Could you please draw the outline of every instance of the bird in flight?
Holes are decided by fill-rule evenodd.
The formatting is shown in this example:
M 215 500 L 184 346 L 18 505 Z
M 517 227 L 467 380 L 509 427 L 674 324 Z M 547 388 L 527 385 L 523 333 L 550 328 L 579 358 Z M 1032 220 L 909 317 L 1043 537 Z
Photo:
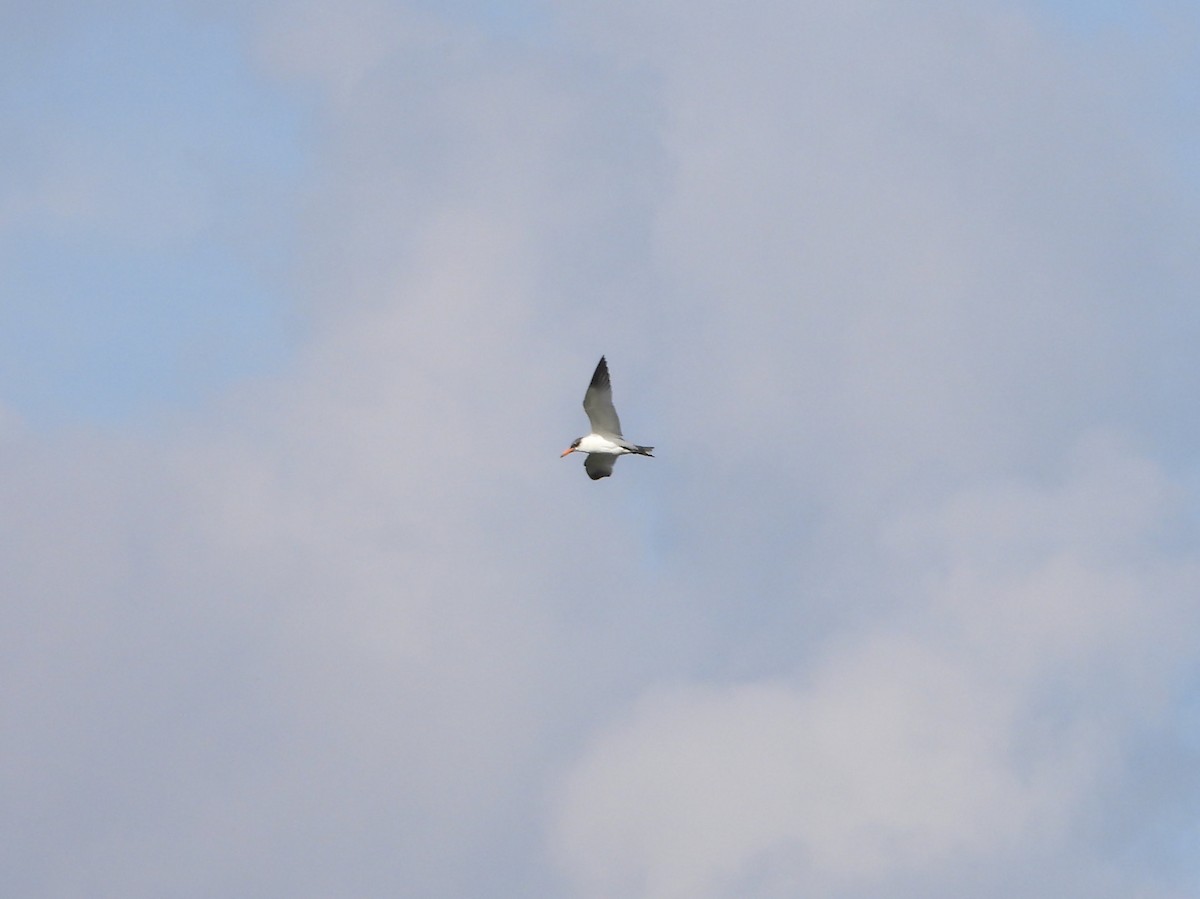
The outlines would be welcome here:
M 619 455 L 634 454 L 652 457 L 653 446 L 639 446 L 623 438 L 620 424 L 612 399 L 611 385 L 606 361 L 603 355 L 595 370 L 583 401 L 583 406 L 591 426 L 591 432 L 585 436 L 577 439 L 561 454 L 560 458 L 575 452 L 586 453 L 584 467 L 590 478 L 594 480 L 611 476 L 616 459 Z

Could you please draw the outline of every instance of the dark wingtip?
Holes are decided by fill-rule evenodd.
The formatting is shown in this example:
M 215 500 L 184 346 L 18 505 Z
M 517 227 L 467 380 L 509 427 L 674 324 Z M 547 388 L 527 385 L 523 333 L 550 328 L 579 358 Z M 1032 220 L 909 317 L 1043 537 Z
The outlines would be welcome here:
M 591 382 L 591 386 L 601 388 L 609 383 L 609 375 L 606 360 L 603 355 L 598 363 L 593 375 Z
M 612 472 L 594 472 L 588 471 L 587 473 L 592 480 L 597 480 L 602 478 L 611 476 Z

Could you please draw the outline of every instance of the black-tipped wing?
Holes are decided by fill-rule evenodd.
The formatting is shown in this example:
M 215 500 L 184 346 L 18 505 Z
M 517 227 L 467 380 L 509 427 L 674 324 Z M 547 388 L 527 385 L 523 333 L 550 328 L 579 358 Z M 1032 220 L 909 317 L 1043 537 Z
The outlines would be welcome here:
M 612 399 L 611 385 L 606 361 L 603 355 L 596 368 L 584 398 L 583 405 L 593 431 L 598 434 L 608 436 L 621 436 L 621 426 Z M 593 475 L 593 477 L 601 477 L 607 475 Z M 611 466 L 606 474 L 611 473 Z
M 611 476 L 617 456 L 612 454 L 600 453 L 593 453 L 587 455 L 584 461 L 584 467 L 590 478 L 594 480 Z

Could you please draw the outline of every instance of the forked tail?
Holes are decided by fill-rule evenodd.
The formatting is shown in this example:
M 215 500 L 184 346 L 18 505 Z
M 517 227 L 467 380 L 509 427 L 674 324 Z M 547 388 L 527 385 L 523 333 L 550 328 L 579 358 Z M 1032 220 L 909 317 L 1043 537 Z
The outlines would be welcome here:
M 638 454 L 650 457 L 654 457 L 652 451 L 655 447 L 651 446 L 636 446 L 634 452 Z

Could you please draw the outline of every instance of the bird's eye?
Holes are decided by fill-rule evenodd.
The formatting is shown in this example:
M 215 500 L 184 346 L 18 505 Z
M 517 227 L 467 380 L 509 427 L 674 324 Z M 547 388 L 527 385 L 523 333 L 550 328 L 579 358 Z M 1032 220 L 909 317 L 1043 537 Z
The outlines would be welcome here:
M 572 448 L 576 448 L 580 445 L 581 439 L 581 437 L 580 439 L 576 439 L 572 444 Z

